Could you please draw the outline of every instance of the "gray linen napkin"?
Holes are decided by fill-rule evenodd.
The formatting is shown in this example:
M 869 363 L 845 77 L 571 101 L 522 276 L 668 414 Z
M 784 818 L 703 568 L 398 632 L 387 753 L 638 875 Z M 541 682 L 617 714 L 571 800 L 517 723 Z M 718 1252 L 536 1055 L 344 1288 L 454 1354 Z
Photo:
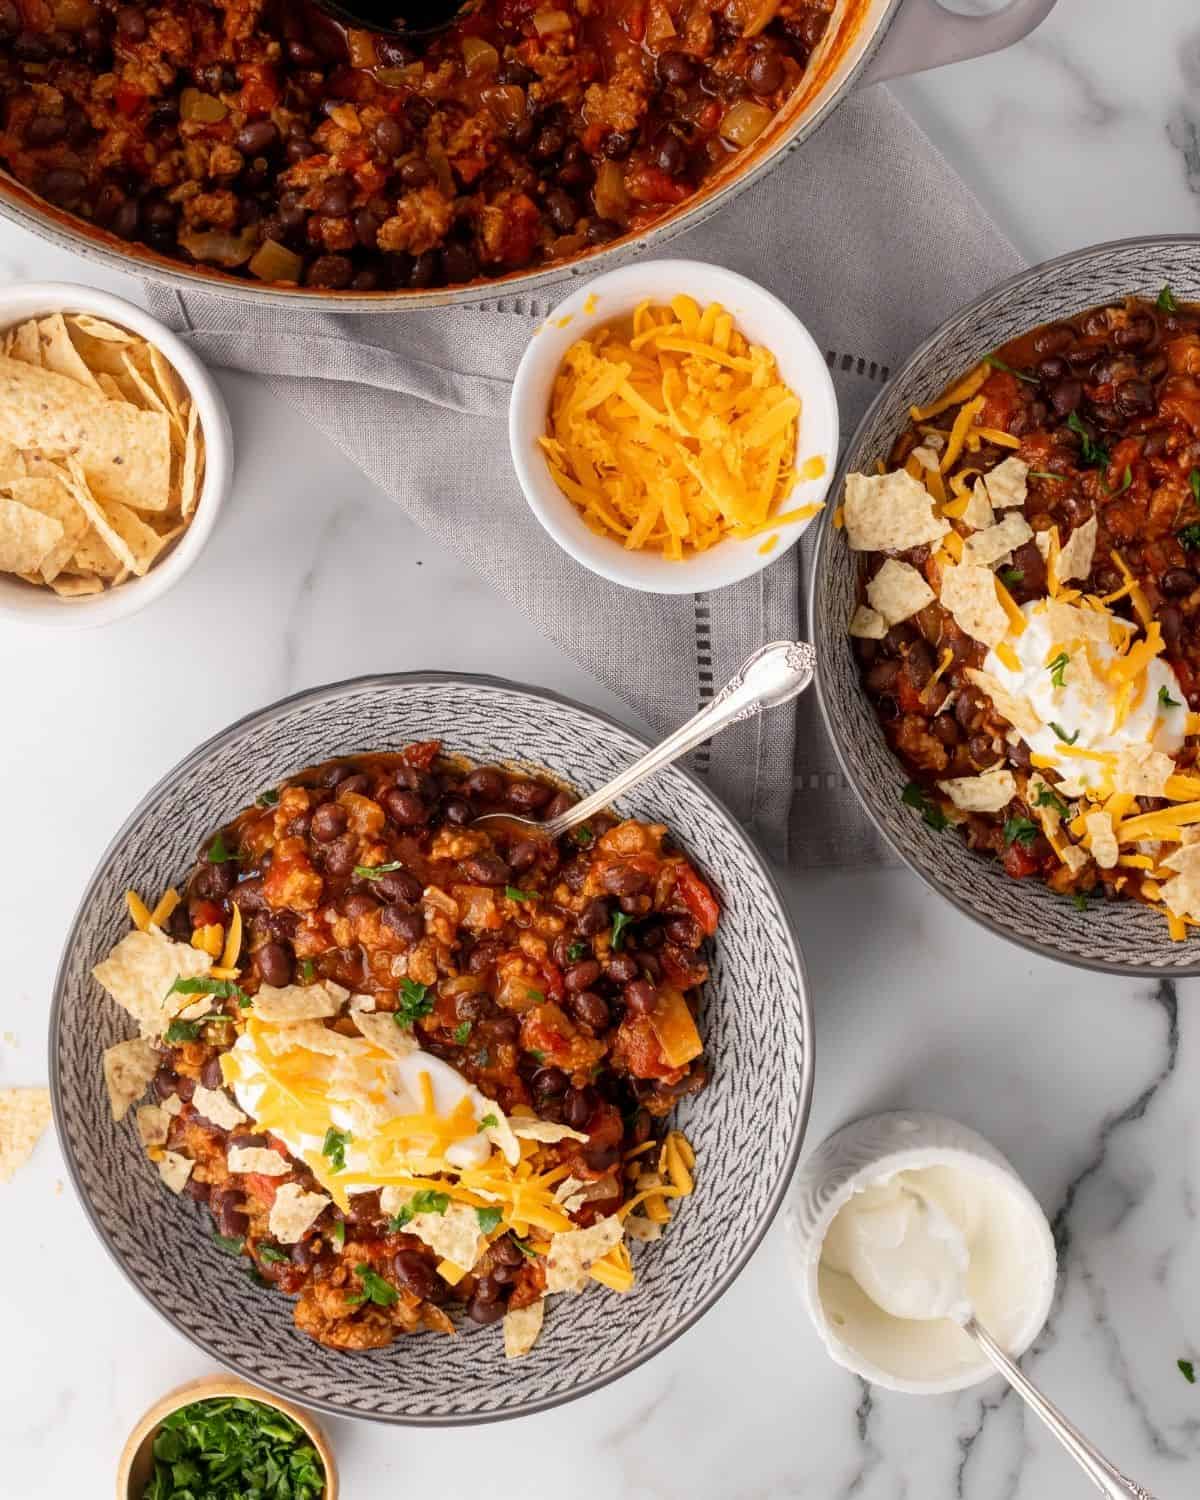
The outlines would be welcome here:
M 149 285 L 146 298 L 153 312 L 183 335 L 207 362 L 261 373 L 420 524 L 468 561 L 553 640 L 665 732 L 693 714 L 761 643 L 803 633 L 802 571 L 809 540 L 742 584 L 704 595 L 660 597 L 627 590 L 599 579 L 559 551 L 527 509 L 509 462 L 504 418 L 512 375 L 533 328 L 559 296 L 506 297 L 478 306 L 390 316 L 298 313 Z M 826 355 L 838 391 L 843 437 L 847 438 L 893 367 L 944 317 L 1021 264 L 1017 253 L 967 188 L 886 90 L 878 86 L 852 98 L 817 135 L 723 212 L 654 253 L 705 260 L 734 268 L 769 286 L 804 319 Z M 855 864 L 881 858 L 881 847 L 839 771 L 810 693 L 795 712 L 775 711 L 727 731 L 695 754 L 692 764 L 777 856 L 804 865 Z M 334 401 L 323 381 L 343 383 Z

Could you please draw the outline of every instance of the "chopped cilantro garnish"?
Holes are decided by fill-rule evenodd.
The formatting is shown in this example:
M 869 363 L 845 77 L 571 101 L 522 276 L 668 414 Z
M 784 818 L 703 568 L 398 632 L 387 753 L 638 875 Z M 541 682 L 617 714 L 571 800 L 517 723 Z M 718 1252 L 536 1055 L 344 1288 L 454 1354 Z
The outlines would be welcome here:
M 221 1396 L 193 1401 L 165 1416 L 153 1440 L 153 1472 L 136 1491 L 141 1500 L 234 1500 L 255 1495 L 260 1500 L 319 1500 L 327 1493 L 326 1474 L 319 1454 L 299 1424 L 276 1408 L 252 1399 Z
M 1078 411 L 1073 411 L 1067 419 L 1067 427 L 1080 438 L 1082 459 L 1087 464 L 1099 467 L 1106 467 L 1109 461 L 1109 455 L 1106 449 L 1093 438 L 1090 431 L 1079 416 Z
M 947 825 L 948 820 L 940 807 L 932 801 L 925 791 L 918 783 L 911 782 L 906 785 L 901 795 L 902 803 L 921 812 L 924 823 L 935 831 L 942 831 Z
M 527 1049 L 529 1054 L 539 1063 L 544 1063 L 546 1056 L 545 1052 L 539 1049 Z
M 212 1236 L 214 1242 L 221 1250 L 230 1255 L 236 1257 L 241 1255 L 244 1245 L 244 1237 L 236 1236 L 225 1236 L 214 1232 Z
M 395 1304 L 398 1299 L 398 1292 L 390 1283 L 380 1276 L 365 1263 L 361 1263 L 354 1268 L 363 1285 L 365 1297 L 375 1304 L 384 1307 L 389 1307 Z
M 1035 806 L 1052 808 L 1061 817 L 1068 817 L 1070 813 L 1068 803 L 1047 785 L 1043 784 L 1039 789 L 1035 801 Z
M 353 1139 L 351 1131 L 342 1131 L 331 1125 L 326 1132 L 321 1149 L 322 1154 L 329 1158 L 334 1171 L 343 1171 L 346 1165 L 345 1154 L 346 1145 Z
M 1169 284 L 1164 284 L 1156 300 L 1156 307 L 1159 311 L 1168 312 L 1178 311 L 1178 304 Z
M 476 1215 L 480 1231 L 486 1235 L 492 1233 L 500 1223 L 503 1214 L 499 1207 L 476 1208 Z
M 567 957 L 570 962 L 577 962 L 585 957 L 588 951 L 588 945 L 582 942 L 574 942 L 567 947 Z
M 510 1238 L 520 1253 L 529 1258 L 537 1258 L 537 1252 L 527 1241 L 523 1240 L 514 1234 L 510 1234 Z
M 453 1029 L 452 1035 L 455 1043 L 461 1046 L 465 1044 L 470 1036 L 473 1024 L 469 1021 L 463 1021 Z
M 170 1044 L 176 1044 L 198 1040 L 200 1025 L 200 1021 L 173 1020 L 168 1026 L 164 1035 L 164 1040 Z
M 1189 483 L 1193 497 L 1198 505 L 1200 505 L 1200 468 L 1194 468 L 1190 471 L 1189 478 Z
M 299 967 L 301 979 L 304 983 L 308 983 L 312 981 L 315 972 L 313 960 L 306 958 L 301 961 Z
M 272 789 L 260 794 L 256 799 L 256 805 L 261 808 L 267 808 L 277 805 L 279 801 L 279 791 Z
M 1088 910 L 1088 905 L 1086 893 L 1082 892 L 1075 892 L 1072 898 L 1073 903 L 1076 909 L 1082 912 Z
M 185 979 L 177 977 L 167 992 L 168 997 L 171 993 L 190 994 L 205 994 L 220 998 L 236 998 L 243 1007 L 250 1003 L 249 997 L 233 982 L 229 980 L 198 977 Z
M 546 998 L 545 994 L 542 990 L 532 987 L 527 987 L 526 992 L 527 997 L 537 1003 L 544 1003 Z
M 487 1113 L 480 1120 L 477 1129 L 478 1134 L 489 1128 L 498 1128 L 499 1124 L 498 1117 L 493 1113 Z
M 1013 567 L 1006 567 L 1001 569 L 998 575 L 1002 583 L 1009 588 L 1019 585 L 1024 582 L 1024 570 Z
M 402 1207 L 397 1214 L 390 1217 L 388 1223 L 389 1231 L 394 1233 L 399 1232 L 407 1226 L 415 1215 L 415 1211 L 410 1204 Z
M 524 891 L 511 885 L 505 885 L 505 894 L 507 898 L 514 901 L 523 902 L 533 899 L 533 893 Z
M 1050 726 L 1058 738 L 1064 743 L 1068 745 L 1073 745 L 1078 738 L 1079 734 L 1078 730 L 1069 736 L 1058 723 L 1054 721 L 1050 721 Z
M 384 874 L 402 869 L 404 865 L 399 861 L 394 861 L 374 866 L 354 865 L 354 874 L 361 879 L 374 880 L 381 878 Z
M 450 1200 L 446 1193 L 431 1189 L 421 1189 L 414 1194 L 408 1205 L 414 1214 L 430 1213 L 444 1215 L 449 1205 Z
M 1056 481 L 1061 481 L 1067 477 L 1048 471 L 1039 471 L 1029 470 L 1027 477 L 1031 477 Z
M 290 1255 L 273 1246 L 260 1244 L 256 1248 L 260 1259 L 271 1264 L 286 1263 L 290 1261 Z
M 339 1249 L 345 1246 L 346 1225 L 345 1221 L 339 1219 L 334 1225 L 330 1235 L 331 1240 Z
M 582 847 L 588 847 L 594 840 L 594 833 L 589 824 L 583 824 L 572 830 L 571 835 L 574 842 Z
M 402 1027 L 410 1028 L 416 1020 L 429 1014 L 432 1010 L 434 1002 L 428 986 L 406 978 L 401 981 L 398 1009 L 393 1013 L 394 1022 Z
M 1126 465 L 1123 473 L 1122 482 L 1115 493 L 1120 494 L 1131 487 L 1133 480 L 1132 472 L 1130 466 Z
M 1186 550 L 1200 549 L 1200 523 L 1191 523 L 1176 533 L 1177 539 L 1182 547 Z
M 237 854 L 229 851 L 225 844 L 222 831 L 218 831 L 208 848 L 207 857 L 210 863 L 221 863 L 238 859 Z
M 1064 673 L 1071 660 L 1066 652 L 1060 652 L 1048 665 L 1053 687 L 1061 688 L 1065 686 Z
M 1181 1358 L 1177 1360 L 1177 1367 L 1185 1379 L 1190 1384 L 1195 1384 L 1197 1379 L 1195 1369 L 1194 1362 L 1190 1360 Z
M 1017 843 L 1028 846 L 1035 840 L 1038 834 L 1038 825 L 1028 818 L 1018 817 L 1006 820 L 1003 827 L 1003 833 L 1006 844 L 1011 845 Z
M 1172 698 L 1165 686 L 1160 686 L 1158 690 L 1157 699 L 1159 706 L 1166 708 L 1173 708 L 1182 706 L 1180 702 Z
M 252 1263 L 248 1263 L 245 1269 L 248 1278 L 253 1285 L 265 1287 L 269 1284 L 260 1272 L 257 1266 Z
M 625 928 L 633 922 L 633 917 L 618 910 L 614 915 L 611 936 L 611 947 L 613 951 L 620 951 L 622 945 Z
M 1023 381 L 1035 385 L 1039 383 L 1037 377 L 1018 370 L 1005 362 L 992 353 L 984 356 L 983 362 L 994 368 L 1011 374 Z

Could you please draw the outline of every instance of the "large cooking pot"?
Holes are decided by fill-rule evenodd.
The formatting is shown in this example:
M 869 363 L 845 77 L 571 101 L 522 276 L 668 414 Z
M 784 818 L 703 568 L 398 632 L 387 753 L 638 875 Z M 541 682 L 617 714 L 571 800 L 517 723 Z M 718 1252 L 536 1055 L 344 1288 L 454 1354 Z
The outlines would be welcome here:
M 840 0 L 801 86 L 758 141 L 703 184 L 697 193 L 649 227 L 566 262 L 448 289 L 367 293 L 288 288 L 252 281 L 217 270 L 188 265 L 126 241 L 50 205 L 0 171 L 0 213 L 56 243 L 124 271 L 135 271 L 157 281 L 193 289 L 209 289 L 238 300 L 323 309 L 332 302 L 347 311 L 392 311 L 479 302 L 498 295 L 526 293 L 549 282 L 614 266 L 704 220 L 808 138 L 852 89 L 1002 49 L 1023 38 L 1049 14 L 1056 0 L 1012 0 L 995 15 L 964 15 L 949 11 L 935 0 Z

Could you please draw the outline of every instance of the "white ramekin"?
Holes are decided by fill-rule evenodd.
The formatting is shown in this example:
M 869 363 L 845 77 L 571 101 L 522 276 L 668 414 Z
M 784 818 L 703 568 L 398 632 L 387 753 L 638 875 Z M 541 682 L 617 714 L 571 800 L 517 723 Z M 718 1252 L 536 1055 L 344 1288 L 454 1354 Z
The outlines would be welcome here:
M 75 598 L 60 598 L 49 588 L 35 588 L 0 572 L 0 616 L 34 626 L 79 629 L 105 625 L 134 614 L 170 590 L 189 571 L 204 548 L 231 485 L 233 466 L 232 435 L 227 411 L 216 382 L 197 357 L 168 328 L 134 304 L 106 292 L 71 283 L 20 283 L 0 287 L 0 331 L 30 318 L 70 312 L 89 312 L 130 330 L 156 345 L 175 369 L 195 403 L 205 443 L 205 472 L 202 488 L 191 522 L 170 552 L 141 578 L 132 578 L 99 594 Z
M 905 1363 L 916 1356 L 898 1337 L 891 1367 L 864 1355 L 836 1325 L 821 1296 L 820 1265 L 825 1236 L 838 1212 L 858 1190 L 902 1170 L 944 1165 L 991 1178 L 1011 1194 L 1022 1242 L 1020 1263 L 1012 1265 L 1012 1285 L 1019 1300 L 1007 1329 L 993 1330 L 1009 1354 L 1016 1358 L 1032 1344 L 1048 1317 L 1056 1285 L 1057 1259 L 1052 1233 L 1042 1208 L 1006 1158 L 974 1130 L 944 1117 L 929 1113 L 894 1112 L 857 1120 L 831 1135 L 803 1164 L 794 1182 L 783 1220 L 807 1309 L 830 1356 L 843 1367 L 881 1387 L 910 1394 L 944 1394 L 978 1384 L 996 1373 L 965 1333 L 955 1329 L 956 1347 L 951 1366 L 937 1379 L 905 1373 Z
M 600 576 L 634 589 L 669 594 L 709 591 L 741 580 L 769 565 L 799 540 L 810 520 L 795 521 L 772 529 L 779 539 L 770 553 L 759 550 L 772 531 L 744 540 L 728 539 L 685 561 L 670 561 L 653 551 L 628 551 L 617 540 L 596 534 L 554 482 L 537 439 L 544 435 L 554 378 L 569 345 L 596 328 L 632 312 L 644 299 L 666 304 L 675 295 L 689 295 L 702 304 L 718 300 L 733 317 L 738 329 L 753 343 L 765 345 L 775 355 L 782 378 L 802 400 L 796 459 L 823 458 L 825 471 L 819 479 L 800 480 L 784 504 L 785 511 L 824 500 L 836 466 L 840 430 L 836 397 L 824 356 L 801 320 L 776 296 L 740 274 L 705 262 L 670 259 L 638 262 L 585 282 L 553 311 L 530 340 L 514 380 L 509 411 L 509 439 L 514 465 L 527 501 L 544 528 L 568 554 Z

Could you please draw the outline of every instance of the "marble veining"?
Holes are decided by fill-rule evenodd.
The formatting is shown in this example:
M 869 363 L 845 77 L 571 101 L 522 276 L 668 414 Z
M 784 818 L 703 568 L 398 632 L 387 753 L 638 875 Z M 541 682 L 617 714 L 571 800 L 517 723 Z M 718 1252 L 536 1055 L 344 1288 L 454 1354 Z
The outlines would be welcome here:
M 1051 1215 L 1063 1267 L 1051 1322 L 1027 1358 L 1031 1372 L 1120 1467 L 1163 1500 L 1200 1493 L 1200 1387 L 1186 1384 L 1175 1361 L 1200 1358 L 1200 1025 L 1200 981 L 1150 984 L 1082 974 L 1035 959 L 972 927 L 898 869 L 784 878 L 808 964 L 817 1013 L 817 1084 L 810 1143 L 856 1115 L 888 1107 L 938 1109 L 977 1127 L 1016 1163 Z M 51 637 L 0 625 L 2 840 L 0 908 L 7 971 L 0 989 L 0 1086 L 44 1081 L 44 1015 L 60 939 L 85 880 L 115 826 L 156 777 L 201 739 L 238 715 L 299 687 L 372 671 L 441 667 L 531 679 L 619 714 L 621 705 L 376 494 L 355 469 L 249 378 L 221 377 L 234 417 L 239 465 L 237 490 L 200 567 L 166 600 L 137 619 L 85 637 Z M 803 1314 L 777 1227 L 734 1287 L 697 1327 L 643 1369 L 583 1402 L 515 1424 L 451 1433 L 396 1432 L 331 1422 L 347 1500 L 381 1500 L 400 1491 L 473 1500 L 482 1482 L 501 1500 L 532 1495 L 530 1454 L 587 1500 L 1083 1500 L 1088 1482 L 998 1383 L 939 1400 L 877 1392 L 828 1362 Z M 896 85 L 897 92 L 1031 260 L 1123 234 L 1200 230 L 1200 34 L 1194 1 L 1062 0 L 1041 32 L 1009 52 Z M 84 1226 L 52 1138 L 0 1197 L 0 1348 L 0 1430 L 5 1494 L 24 1500 L 106 1494 L 121 1438 L 153 1397 L 210 1366 L 136 1299 Z M 128 293 L 132 284 L 0 224 L 0 277 L 91 280 Z

